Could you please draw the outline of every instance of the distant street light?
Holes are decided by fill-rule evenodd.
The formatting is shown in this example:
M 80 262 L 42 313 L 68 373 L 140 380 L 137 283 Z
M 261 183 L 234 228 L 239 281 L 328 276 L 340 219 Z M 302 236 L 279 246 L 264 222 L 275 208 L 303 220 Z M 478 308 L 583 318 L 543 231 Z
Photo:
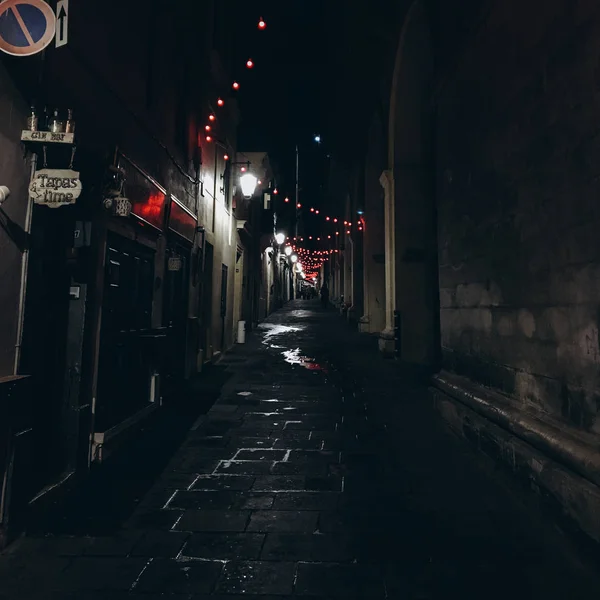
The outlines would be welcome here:
M 286 246 L 284 250 L 285 255 L 289 257 L 292 253 L 292 249 L 291 246 Z
M 277 235 L 276 233 L 275 239 L 278 245 L 282 245 L 285 241 L 286 237 L 284 233 L 278 233 Z
M 317 143 L 321 143 L 321 136 L 317 134 L 317 135 L 314 136 L 314 141 Z
M 290 259 L 292 263 L 296 263 L 298 260 L 298 256 L 296 254 L 292 254 L 290 257 Z

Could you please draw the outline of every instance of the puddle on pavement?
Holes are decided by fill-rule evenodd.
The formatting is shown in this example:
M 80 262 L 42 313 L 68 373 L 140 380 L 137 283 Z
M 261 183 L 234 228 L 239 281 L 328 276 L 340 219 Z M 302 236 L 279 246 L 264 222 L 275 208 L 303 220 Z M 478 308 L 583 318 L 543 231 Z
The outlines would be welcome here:
M 269 344 L 270 338 L 280 335 L 301 331 L 305 328 L 303 327 L 293 326 L 289 326 L 277 324 L 264 323 L 259 325 L 259 329 L 263 330 L 265 332 L 263 342 L 265 344 Z
M 300 347 L 292 350 L 287 350 L 282 353 L 286 362 L 293 365 L 299 365 L 310 370 L 327 372 L 326 367 L 317 363 L 315 359 L 305 356 L 301 354 Z

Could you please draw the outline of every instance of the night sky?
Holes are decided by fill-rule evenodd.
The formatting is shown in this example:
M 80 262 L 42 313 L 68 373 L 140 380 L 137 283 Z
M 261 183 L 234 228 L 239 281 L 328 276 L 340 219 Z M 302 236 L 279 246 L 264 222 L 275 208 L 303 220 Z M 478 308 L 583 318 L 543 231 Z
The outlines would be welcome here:
M 232 26 L 234 30 L 234 65 L 233 76 L 242 85 L 238 94 L 241 117 L 238 146 L 241 151 L 267 151 L 277 172 L 277 186 L 284 195 L 294 198 L 295 145 L 299 145 L 300 165 L 300 198 L 304 211 L 311 206 L 320 208 L 326 205 L 327 175 L 337 161 L 358 156 L 364 149 L 363 138 L 371 109 L 367 102 L 377 101 L 372 89 L 386 64 L 381 61 L 383 37 L 380 14 L 394 14 L 383 10 L 390 0 L 340 4 L 339 0 L 266 0 L 259 3 L 243 3 L 236 1 L 232 7 Z M 318 235 L 325 226 L 322 220 L 305 212 L 306 233 Z M 244 68 L 247 58 L 253 58 L 256 66 L 251 70 Z M 257 29 L 260 16 L 268 24 L 264 31 Z M 322 144 L 314 143 L 315 134 L 321 135 Z
M 251 4 L 241 6 L 241 12 L 236 16 L 235 56 L 242 69 L 233 75 L 240 78 L 239 102 L 242 120 L 239 132 L 239 148 L 243 150 L 268 151 L 279 173 L 278 185 L 283 193 L 293 198 L 294 182 L 295 146 L 299 146 L 301 195 L 315 203 L 324 179 L 328 151 L 326 144 L 318 145 L 313 141 L 315 134 L 325 135 L 328 106 L 322 100 L 326 92 L 329 67 L 328 3 L 323 0 L 296 0 L 285 2 L 263 1 L 258 9 Z M 263 31 L 258 31 L 257 24 L 260 15 L 266 20 L 267 28 Z M 244 69 L 246 58 L 252 58 L 256 64 L 252 70 Z

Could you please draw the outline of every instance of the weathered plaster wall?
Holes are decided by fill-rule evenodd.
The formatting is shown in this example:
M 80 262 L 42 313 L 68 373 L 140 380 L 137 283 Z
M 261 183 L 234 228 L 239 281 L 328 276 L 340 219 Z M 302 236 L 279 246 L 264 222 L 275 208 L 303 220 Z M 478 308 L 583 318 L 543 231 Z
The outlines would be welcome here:
M 11 375 L 13 371 L 17 339 L 19 294 L 21 277 L 21 262 L 22 252 L 18 245 L 24 241 L 19 234 L 24 226 L 28 197 L 27 188 L 29 180 L 29 170 L 20 141 L 20 134 L 26 119 L 26 104 L 14 87 L 6 72 L 0 63 L 0 185 L 7 186 L 12 192 L 0 209 L 0 377 Z M 11 229 L 17 234 L 8 234 Z
M 587 430 L 600 431 L 600 359 L 599 336 L 600 314 L 600 182 L 600 108 L 600 8 L 592 1 L 537 0 L 526 3 L 496 1 L 484 27 L 469 46 L 438 99 L 439 258 L 442 344 L 447 366 Z

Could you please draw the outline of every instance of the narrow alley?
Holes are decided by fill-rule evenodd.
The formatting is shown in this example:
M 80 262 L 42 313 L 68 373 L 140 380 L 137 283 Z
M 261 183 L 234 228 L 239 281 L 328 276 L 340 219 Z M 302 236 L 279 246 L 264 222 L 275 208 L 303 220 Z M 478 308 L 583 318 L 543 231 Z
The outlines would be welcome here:
M 183 445 L 119 532 L 108 537 L 26 536 L 12 544 L 0 559 L 1 600 L 204 599 L 309 597 L 318 600 L 338 598 L 397 599 L 593 598 L 600 589 L 594 558 L 555 525 L 533 496 L 448 431 L 434 409 L 426 386 L 369 348 L 377 339 L 359 336 L 332 311 L 321 308 L 316 301 L 297 301 L 289 304 L 260 325 L 259 329 L 220 361 L 231 374 L 214 406 L 194 423 Z M 119 503 L 119 489 L 114 489 L 114 502 Z

